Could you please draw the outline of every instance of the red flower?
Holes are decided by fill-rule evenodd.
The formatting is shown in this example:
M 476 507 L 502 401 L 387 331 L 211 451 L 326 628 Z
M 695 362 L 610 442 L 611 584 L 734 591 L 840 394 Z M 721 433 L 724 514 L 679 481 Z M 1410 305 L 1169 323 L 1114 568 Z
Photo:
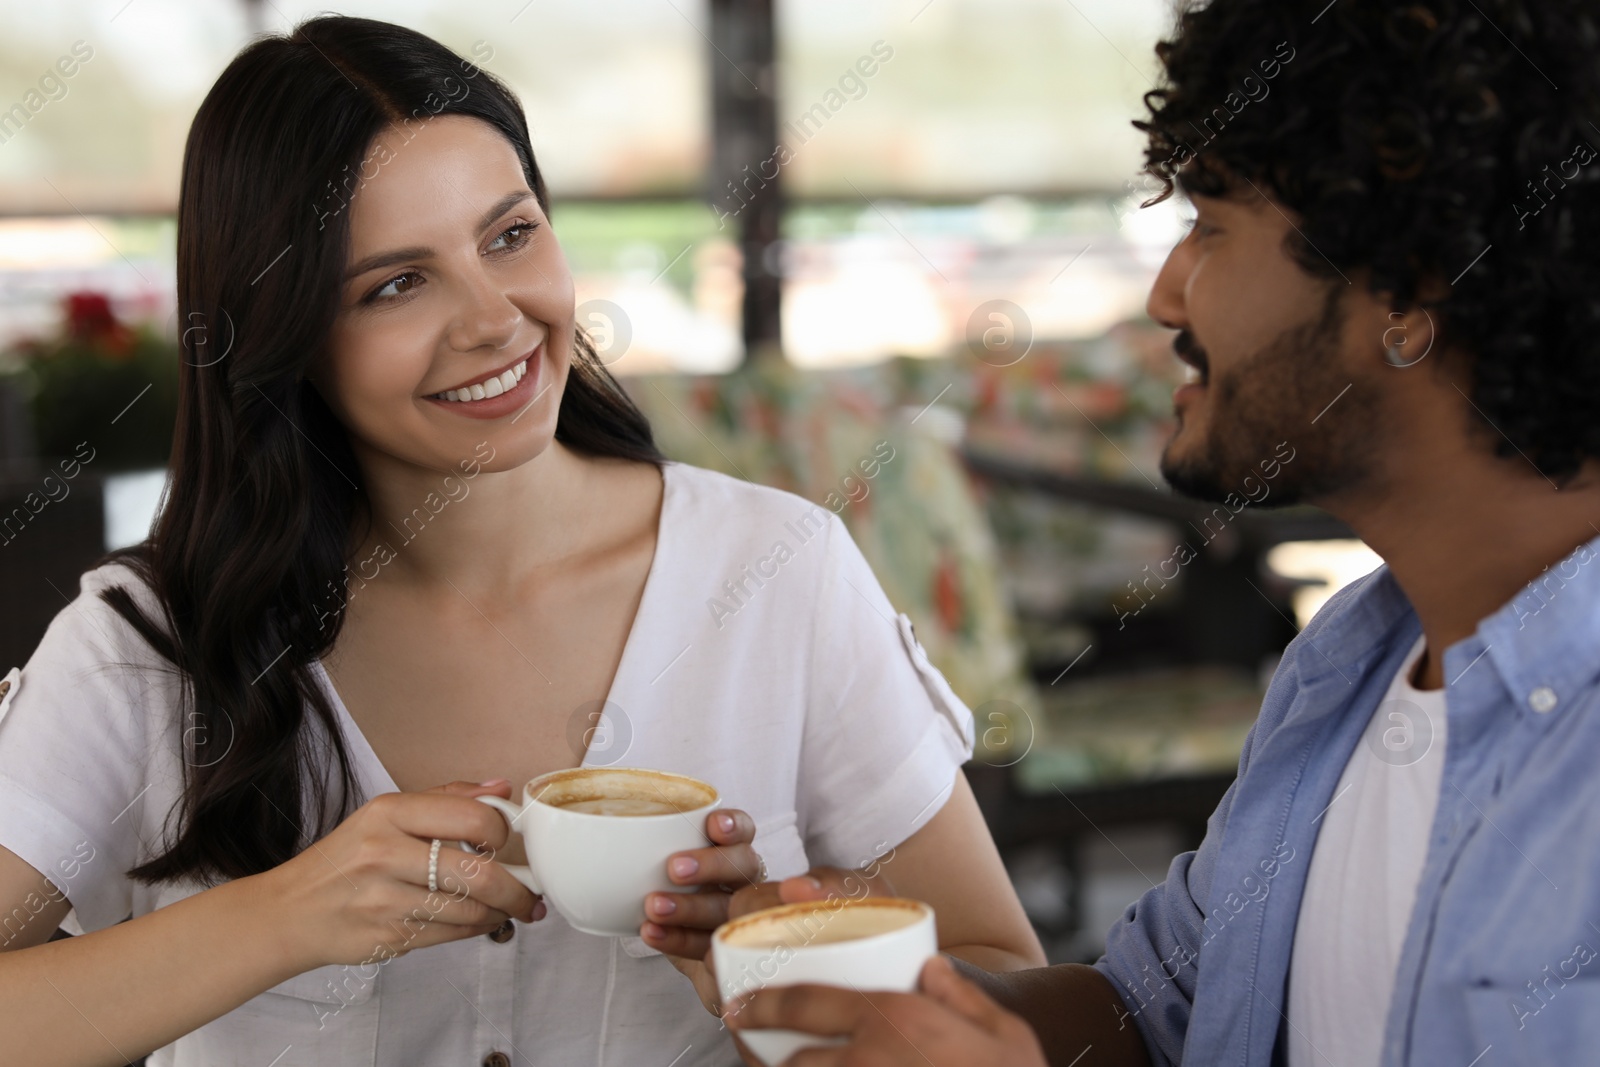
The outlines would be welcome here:
M 133 332 L 117 319 L 106 295 L 94 292 L 75 292 L 64 298 L 67 332 L 72 339 L 96 345 L 108 354 L 118 357 L 126 356 L 133 347 Z
M 964 608 L 958 559 L 948 546 L 942 546 L 933 577 L 933 598 L 935 610 L 943 628 L 947 633 L 956 633 L 960 631 L 964 613 Z

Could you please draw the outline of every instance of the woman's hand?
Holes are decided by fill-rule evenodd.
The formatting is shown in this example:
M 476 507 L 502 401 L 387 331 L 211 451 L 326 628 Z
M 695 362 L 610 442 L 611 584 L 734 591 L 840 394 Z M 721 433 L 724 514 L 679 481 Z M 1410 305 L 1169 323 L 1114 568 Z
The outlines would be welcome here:
M 480 795 L 509 796 L 510 783 L 502 780 L 485 785 L 458 781 L 420 793 L 382 793 L 357 809 L 326 836 L 289 861 L 260 875 L 272 898 L 290 918 L 287 926 L 309 968 L 334 963 L 373 963 L 401 956 L 412 950 L 489 932 L 512 916 L 528 923 L 544 917 L 545 904 L 490 858 L 504 847 L 509 830 L 503 817 L 493 809 L 470 798 Z M 430 844 L 435 836 L 446 842 L 438 856 L 436 893 L 427 889 Z M 473 857 L 452 842 L 466 841 L 490 855 Z
M 831 867 L 814 867 L 804 875 L 790 877 L 781 881 L 748 886 L 735 893 L 729 907 L 729 918 L 737 918 L 755 911 L 784 904 L 825 901 L 837 897 L 854 900 L 870 897 L 892 897 L 897 895 L 894 887 L 877 863 L 863 870 L 855 870 Z
M 676 968 L 690 978 L 708 1012 L 720 1014 L 720 997 L 708 964 L 711 932 L 729 918 L 729 907 L 736 894 L 760 886 L 765 867 L 751 845 L 757 830 L 749 814 L 733 808 L 711 812 L 706 819 L 706 834 L 713 846 L 677 853 L 667 859 L 668 878 L 677 885 L 699 887 L 696 893 L 652 893 L 645 899 L 646 920 L 639 932 L 646 944 L 666 955 Z

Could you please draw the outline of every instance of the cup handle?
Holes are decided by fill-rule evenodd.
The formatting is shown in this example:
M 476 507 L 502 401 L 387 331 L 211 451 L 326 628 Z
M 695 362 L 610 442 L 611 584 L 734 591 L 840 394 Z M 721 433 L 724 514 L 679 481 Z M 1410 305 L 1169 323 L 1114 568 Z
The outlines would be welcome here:
M 494 808 L 502 814 L 513 831 L 517 831 L 517 822 L 522 812 L 518 807 L 508 800 L 490 795 L 481 795 L 473 798 Z M 536 894 L 542 896 L 544 891 L 539 887 L 530 866 L 501 863 L 500 865 L 520 883 Z M 464 841 L 457 841 L 458 846 L 463 850 L 476 855 L 481 855 Z

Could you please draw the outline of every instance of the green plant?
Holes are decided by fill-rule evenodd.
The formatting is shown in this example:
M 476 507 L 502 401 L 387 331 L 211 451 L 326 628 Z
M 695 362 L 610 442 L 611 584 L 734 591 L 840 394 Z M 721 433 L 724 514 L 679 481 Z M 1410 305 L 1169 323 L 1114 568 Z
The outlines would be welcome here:
M 42 460 L 71 455 L 82 441 L 95 449 L 98 469 L 106 471 L 165 466 L 169 457 L 176 414 L 178 346 L 146 327 L 130 327 L 116 318 L 106 297 L 97 293 L 72 293 L 63 300 L 64 325 L 56 338 L 22 342 L 14 354 L 21 357 L 20 381 L 31 402 L 37 449 Z

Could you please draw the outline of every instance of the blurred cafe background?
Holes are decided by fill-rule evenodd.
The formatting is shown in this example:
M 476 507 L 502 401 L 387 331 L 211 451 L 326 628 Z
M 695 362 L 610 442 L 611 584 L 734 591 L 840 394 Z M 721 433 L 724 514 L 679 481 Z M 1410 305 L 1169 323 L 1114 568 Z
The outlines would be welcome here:
M 1138 174 L 1142 137 L 1130 126 L 1155 75 L 1153 47 L 1173 19 L 1168 0 L 347 0 L 334 9 L 412 25 L 477 60 L 520 94 L 554 199 L 553 223 L 576 277 L 579 317 L 675 458 L 791 490 L 839 513 L 934 660 L 976 714 L 978 746 L 968 771 L 1023 899 L 1054 960 L 1093 960 L 1106 927 L 1204 833 L 1282 647 L 1330 593 L 1378 562 L 1342 525 L 1316 510 L 1220 512 L 1173 496 L 1156 473 L 1181 367 L 1143 308 L 1148 285 L 1187 221 L 1181 201 L 1140 209 L 1156 187 Z M 144 537 L 159 503 L 176 402 L 175 209 L 183 141 L 199 100 L 230 57 L 257 33 L 282 30 L 324 7 L 292 0 L 4 0 L 0 53 L 0 604 L 0 671 L 22 664 L 93 558 Z

